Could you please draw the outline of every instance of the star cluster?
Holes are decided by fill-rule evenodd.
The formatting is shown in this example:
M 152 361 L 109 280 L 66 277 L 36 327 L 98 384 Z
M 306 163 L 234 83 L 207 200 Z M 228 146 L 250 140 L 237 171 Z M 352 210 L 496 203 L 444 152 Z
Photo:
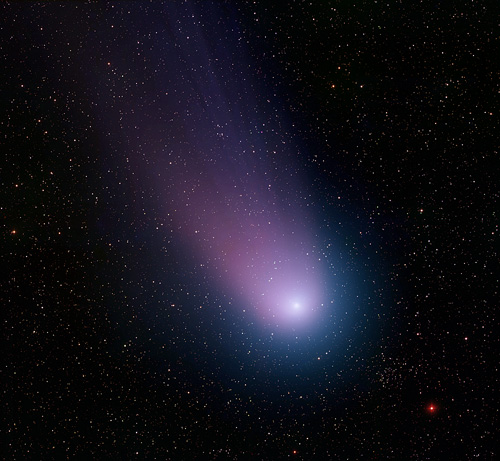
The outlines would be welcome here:
M 162 459 L 361 459 L 494 459 L 496 455 L 498 365 L 494 358 L 499 265 L 498 154 L 497 7 L 491 2 L 360 2 L 151 2 L 5 2 L 0 8 L 0 60 L 2 67 L 2 241 L 6 276 L 2 284 L 4 316 L 2 417 L 2 452 L 7 459 L 67 457 Z

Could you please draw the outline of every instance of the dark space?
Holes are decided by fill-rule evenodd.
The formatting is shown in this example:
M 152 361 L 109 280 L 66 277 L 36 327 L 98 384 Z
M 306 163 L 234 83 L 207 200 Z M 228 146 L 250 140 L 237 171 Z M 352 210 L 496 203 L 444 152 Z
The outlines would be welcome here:
M 496 459 L 498 455 L 498 345 L 497 324 L 499 273 L 499 10 L 497 2 L 410 2 L 400 1 L 242 2 L 188 1 L 52 2 L 4 2 L 0 5 L 2 240 L 3 269 L 2 456 L 6 459 L 319 459 Z

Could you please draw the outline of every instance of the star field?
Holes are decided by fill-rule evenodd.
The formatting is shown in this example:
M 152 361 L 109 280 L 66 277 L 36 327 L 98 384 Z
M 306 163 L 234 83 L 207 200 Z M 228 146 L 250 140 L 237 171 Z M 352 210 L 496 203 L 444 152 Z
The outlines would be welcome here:
M 493 2 L 277 2 L 123 2 L 6 2 L 0 7 L 1 117 L 2 244 L 5 275 L 3 279 L 2 452 L 6 459 L 88 458 L 159 459 L 495 459 L 498 455 L 498 374 L 496 322 L 499 265 L 498 166 L 498 6 Z

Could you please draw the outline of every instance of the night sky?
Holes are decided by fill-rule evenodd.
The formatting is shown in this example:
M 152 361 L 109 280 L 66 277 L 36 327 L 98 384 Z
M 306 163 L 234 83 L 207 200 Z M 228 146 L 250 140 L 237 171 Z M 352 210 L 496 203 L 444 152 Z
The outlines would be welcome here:
M 499 455 L 498 371 L 499 235 L 499 6 L 497 1 L 371 1 L 213 2 L 3 2 L 0 8 L 0 56 L 2 79 L 0 98 L 2 290 L 2 458 L 7 459 L 327 459 L 496 459 Z

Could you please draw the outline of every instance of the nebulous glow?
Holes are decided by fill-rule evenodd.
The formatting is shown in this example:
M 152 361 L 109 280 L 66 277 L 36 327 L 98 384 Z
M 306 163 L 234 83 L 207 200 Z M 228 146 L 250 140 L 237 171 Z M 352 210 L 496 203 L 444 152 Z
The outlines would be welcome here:
M 159 171 L 166 171 L 166 196 L 170 218 L 202 266 L 216 282 L 221 290 L 234 300 L 235 309 L 251 313 L 258 323 L 297 329 L 307 326 L 317 318 L 322 302 L 324 282 L 314 239 L 314 220 L 308 213 L 306 184 L 301 176 L 297 150 L 285 129 L 284 115 L 277 110 L 279 102 L 264 96 L 266 89 L 260 85 L 256 75 L 252 76 L 250 61 L 246 62 L 245 53 L 237 34 L 233 44 L 225 40 L 226 49 L 234 49 L 237 60 L 204 46 L 205 34 L 194 24 L 177 37 L 186 58 L 195 64 L 191 67 L 204 69 L 203 73 L 193 71 L 178 83 L 177 93 L 185 95 L 178 113 L 190 114 L 182 120 L 183 131 L 175 134 L 168 152 L 163 152 Z M 245 75 L 244 79 L 228 78 L 229 75 Z
M 311 219 L 301 208 L 295 199 L 286 201 L 268 187 L 268 176 L 277 174 L 273 166 L 265 163 L 266 152 L 262 151 L 261 166 L 250 155 L 245 162 L 238 162 L 238 145 L 228 141 L 228 146 L 223 152 L 226 156 L 219 162 L 208 162 L 200 150 L 198 158 L 193 159 L 189 169 L 177 168 L 178 174 L 174 174 L 174 178 L 183 178 L 169 192 L 173 205 L 177 205 L 176 210 L 171 214 L 187 245 L 192 248 L 200 264 L 225 294 L 236 300 L 235 308 L 252 314 L 256 322 L 266 325 L 298 329 L 308 326 L 316 319 L 323 301 L 324 272 L 321 268 L 313 236 Z M 296 181 L 287 183 L 290 189 L 300 183 Z M 230 166 L 231 175 L 225 174 L 224 169 Z M 187 188 L 185 184 L 195 184 L 195 187 Z
M 212 191 L 207 191 L 196 200 L 190 199 L 191 207 L 204 225 L 197 231 L 188 227 L 191 236 L 190 243 L 198 248 L 197 254 L 207 261 L 207 266 L 219 282 L 219 286 L 236 298 L 240 308 L 251 313 L 256 321 L 262 324 L 297 329 L 310 325 L 320 312 L 322 300 L 323 275 L 320 270 L 318 259 L 314 254 L 312 242 L 308 238 L 308 233 L 304 226 L 285 221 L 276 209 L 271 208 L 261 211 L 267 216 L 264 220 L 253 213 L 241 213 L 234 211 L 222 221 L 211 220 L 210 216 L 219 216 L 224 213 L 225 207 L 220 203 L 214 203 L 208 208 L 207 197 L 218 196 Z M 258 200 L 264 202 L 268 201 L 263 193 Z M 225 195 L 225 198 L 236 201 L 236 197 Z M 255 183 L 255 190 L 259 189 L 259 183 Z M 202 211 L 208 209 L 212 210 L 207 214 Z M 186 227 L 190 221 L 185 220 Z
M 251 281 L 245 295 L 255 307 L 258 319 L 264 323 L 279 326 L 290 327 L 297 329 L 310 324 L 317 316 L 322 301 L 321 296 L 321 286 L 320 282 L 321 276 L 306 255 L 299 261 L 296 257 L 294 266 L 290 268 L 274 265 L 270 275 L 259 284 L 260 295 L 254 298 L 253 293 L 254 286 Z
M 245 47 L 246 42 L 239 32 L 226 36 L 225 27 L 215 26 L 209 32 L 199 27 L 205 20 L 187 22 L 180 18 L 184 28 L 172 27 L 173 36 L 168 63 L 155 87 L 159 95 L 151 98 L 158 104 L 156 117 L 150 105 L 144 106 L 143 120 L 153 120 L 137 148 L 142 151 L 148 146 L 147 168 L 155 182 L 164 209 L 166 226 L 178 242 L 182 241 L 185 251 L 208 280 L 216 286 L 237 312 L 250 313 L 256 323 L 298 329 L 306 326 L 316 319 L 323 301 L 324 277 L 318 261 L 322 255 L 318 253 L 307 183 L 302 174 L 304 162 L 293 140 L 293 132 L 281 110 L 282 104 L 272 89 L 266 87 Z M 167 6 L 172 24 L 176 24 L 177 9 Z M 128 112 L 139 119 L 139 108 L 135 107 Z M 236 22 L 228 30 L 240 30 Z M 210 43 L 224 43 L 215 48 Z M 129 126 L 138 125 L 131 119 Z

